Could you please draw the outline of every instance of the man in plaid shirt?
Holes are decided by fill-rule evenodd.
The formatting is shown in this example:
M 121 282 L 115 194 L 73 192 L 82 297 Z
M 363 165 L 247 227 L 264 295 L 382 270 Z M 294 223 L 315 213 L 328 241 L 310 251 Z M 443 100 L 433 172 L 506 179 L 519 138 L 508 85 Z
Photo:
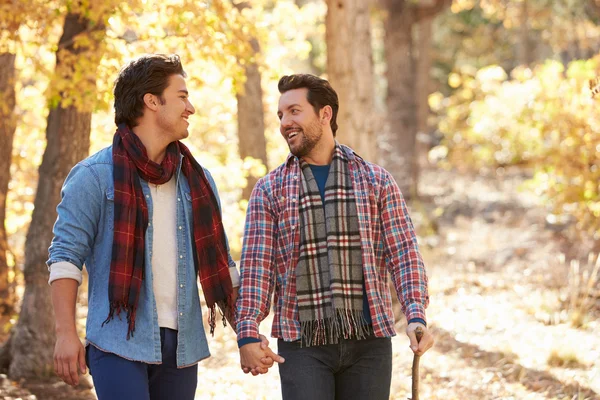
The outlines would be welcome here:
M 351 149 L 336 142 L 338 102 L 337 94 L 327 81 L 311 75 L 283 76 L 279 82 L 280 99 L 278 112 L 281 133 L 291 150 L 286 162 L 258 182 L 250 198 L 246 220 L 241 267 L 241 284 L 237 307 L 237 330 L 243 372 L 265 370 L 266 349 L 259 341 L 259 323 L 269 314 L 271 295 L 274 291 L 274 317 L 272 336 L 278 338 L 279 353 L 286 361 L 279 366 L 283 399 L 389 399 L 392 357 L 391 338 L 395 333 L 391 297 L 387 279 L 390 273 L 408 324 L 406 332 L 413 352 L 420 356 L 433 345 L 433 337 L 426 327 L 425 309 L 428 304 L 427 277 L 412 224 L 399 188 L 389 173 L 379 166 L 365 161 Z M 419 344 L 415 334 L 416 327 L 422 327 L 424 334 Z

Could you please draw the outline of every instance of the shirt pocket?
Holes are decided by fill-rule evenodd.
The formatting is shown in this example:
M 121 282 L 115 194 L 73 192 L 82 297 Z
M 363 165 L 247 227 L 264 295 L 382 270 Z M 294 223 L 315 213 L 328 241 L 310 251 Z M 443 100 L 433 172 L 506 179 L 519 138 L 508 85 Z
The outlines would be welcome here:
M 105 209 L 105 224 L 111 232 L 114 228 L 114 189 L 107 189 L 105 193 L 106 198 Z

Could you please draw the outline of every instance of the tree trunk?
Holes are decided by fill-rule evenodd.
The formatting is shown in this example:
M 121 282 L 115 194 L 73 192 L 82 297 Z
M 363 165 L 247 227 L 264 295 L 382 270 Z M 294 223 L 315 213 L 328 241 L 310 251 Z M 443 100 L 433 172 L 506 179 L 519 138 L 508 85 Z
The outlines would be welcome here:
M 266 147 L 264 116 L 263 95 L 261 83 L 261 75 L 257 63 L 253 61 L 246 64 L 245 69 L 246 81 L 244 85 L 244 93 L 236 93 L 238 117 L 237 119 L 238 125 L 238 149 L 241 159 L 244 160 L 248 157 L 261 161 L 268 172 L 268 163 Z M 254 174 L 254 168 L 248 172 L 246 185 L 242 192 L 242 198 L 248 201 L 256 183 L 260 177 Z M 256 38 L 251 38 L 250 42 L 255 56 L 260 53 L 260 46 Z M 244 8 L 250 7 L 250 2 L 242 2 L 234 5 L 241 13 Z
M 370 1 L 362 0 L 327 0 L 326 31 L 327 55 L 327 73 L 331 84 L 338 94 L 340 107 L 337 118 L 339 128 L 337 137 L 339 141 L 352 147 L 360 156 L 370 161 L 377 161 L 377 155 L 376 138 L 372 120 L 374 113 L 374 77 L 369 12 Z
M 10 177 L 10 172 L 14 134 L 16 129 L 16 119 L 14 113 L 14 109 L 16 104 L 15 93 L 15 54 L 9 52 L 0 54 L 0 91 L 2 104 L 0 106 L 0 119 L 3 121 L 0 124 L 0 315 L 9 315 L 13 313 L 14 309 L 14 297 L 12 293 L 9 275 L 10 270 L 7 259 L 8 245 L 8 241 L 5 224 L 6 212 L 6 202 Z
M 430 93 L 432 56 L 431 58 L 432 24 L 433 18 L 429 17 L 423 19 L 418 22 L 418 30 L 417 47 L 418 55 L 416 63 L 417 67 L 416 91 L 417 111 L 417 130 L 415 152 L 413 159 L 412 181 L 414 186 L 413 191 L 418 198 L 419 192 L 419 178 L 421 167 L 427 165 L 427 154 L 431 142 L 428 121 L 430 110 L 428 102 L 428 97 Z
M 407 198 L 418 195 L 417 190 L 419 167 L 418 153 L 422 149 L 417 144 L 417 132 L 425 133 L 429 109 L 427 99 L 429 92 L 431 61 L 431 42 L 432 18 L 445 8 L 450 6 L 451 0 L 421 0 L 418 4 L 407 0 L 384 0 L 388 13 L 385 23 L 385 36 L 384 43 L 387 65 L 386 75 L 388 86 L 387 98 L 388 126 L 381 142 L 382 163 L 395 178 L 403 194 Z M 420 22 L 418 42 L 413 36 L 413 27 Z
M 249 157 L 260 160 L 268 170 L 266 143 L 264 132 L 265 128 L 264 119 L 263 96 L 261 84 L 261 76 L 257 64 L 253 62 L 249 64 L 245 67 L 246 80 L 243 94 L 237 93 L 238 125 L 238 133 L 239 151 L 241 159 L 244 160 Z M 251 169 L 247 177 L 247 182 L 242 194 L 243 199 L 248 200 L 253 189 L 256 183 L 260 177 L 253 174 Z M 258 41 L 252 38 L 251 43 L 256 55 L 260 51 Z
M 519 18 L 520 22 L 519 31 L 519 42 L 517 47 L 518 51 L 518 60 L 520 65 L 529 66 L 533 62 L 534 58 L 533 52 L 533 48 L 530 36 L 529 20 L 527 0 L 523 0 L 520 7 L 520 13 Z
M 48 272 L 45 262 L 47 258 L 47 250 L 52 238 L 52 226 L 56 219 L 56 206 L 60 200 L 60 189 L 70 169 L 88 153 L 90 141 L 91 111 L 80 111 L 73 106 L 64 107 L 60 105 L 49 112 L 46 134 L 47 144 L 39 171 L 39 180 L 32 218 L 25 245 L 25 291 L 20 315 L 11 339 L 9 376 L 14 379 L 36 376 L 46 376 L 51 373 L 53 352 L 55 340 L 54 325 L 54 315 L 50 299 L 50 289 L 48 283 Z M 81 18 L 77 15 L 69 14 L 65 20 L 63 34 L 59 43 L 59 48 L 64 48 L 66 53 L 71 56 L 80 54 L 85 49 L 73 47 L 73 38 L 91 27 L 89 20 Z M 74 71 L 94 76 L 97 64 L 89 61 L 85 66 L 86 71 Z M 56 69 L 64 68 L 66 62 L 59 51 L 57 55 Z M 90 90 L 95 90 L 95 82 L 90 82 Z
M 385 24 L 385 36 L 384 43 L 387 65 L 386 76 L 388 84 L 387 100 L 388 126 L 382 150 L 382 156 L 384 167 L 390 172 L 397 182 L 404 196 L 409 199 L 414 190 L 414 182 L 415 150 L 417 127 L 417 107 L 415 95 L 416 83 L 417 78 L 415 60 L 413 52 L 412 29 L 416 19 L 416 10 L 405 1 L 389 0 L 387 4 L 388 15 Z

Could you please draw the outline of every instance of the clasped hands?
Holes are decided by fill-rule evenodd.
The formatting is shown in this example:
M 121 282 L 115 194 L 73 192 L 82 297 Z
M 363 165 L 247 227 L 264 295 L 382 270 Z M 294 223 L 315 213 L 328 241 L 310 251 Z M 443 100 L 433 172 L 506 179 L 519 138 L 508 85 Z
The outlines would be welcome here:
M 262 342 L 250 343 L 246 344 L 240 348 L 240 359 L 241 367 L 244 373 L 250 373 L 254 376 L 267 373 L 269 368 L 273 366 L 275 362 L 280 363 L 285 362 L 284 358 L 272 351 L 269 347 L 269 342 L 264 335 L 259 335 Z

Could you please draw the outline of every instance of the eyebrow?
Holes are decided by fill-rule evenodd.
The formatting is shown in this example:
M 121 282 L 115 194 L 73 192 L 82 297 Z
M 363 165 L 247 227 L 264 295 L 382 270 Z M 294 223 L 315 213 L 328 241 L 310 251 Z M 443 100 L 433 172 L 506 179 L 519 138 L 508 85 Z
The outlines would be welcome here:
M 288 110 L 294 107 L 301 107 L 299 108 L 303 107 L 299 104 L 292 104 L 287 107 L 284 109 Z M 278 113 L 281 113 L 281 110 L 278 110 Z
M 180 92 L 187 94 L 185 95 L 189 95 L 189 94 L 187 90 L 180 89 L 180 90 L 177 91 Z

